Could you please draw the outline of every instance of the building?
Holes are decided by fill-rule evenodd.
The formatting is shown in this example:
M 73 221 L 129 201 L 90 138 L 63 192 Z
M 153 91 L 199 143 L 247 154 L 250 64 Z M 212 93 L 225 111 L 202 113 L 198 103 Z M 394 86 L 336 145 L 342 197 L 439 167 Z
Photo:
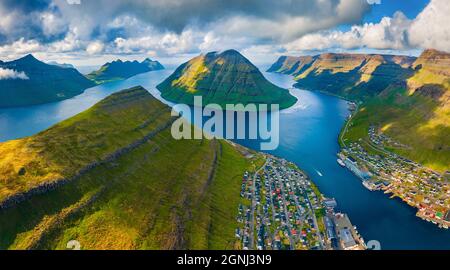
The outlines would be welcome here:
M 342 245 L 343 249 L 348 250 L 355 249 L 357 246 L 357 244 L 353 237 L 351 232 L 349 228 L 344 228 L 339 231 L 339 235 L 341 242 L 341 247 Z

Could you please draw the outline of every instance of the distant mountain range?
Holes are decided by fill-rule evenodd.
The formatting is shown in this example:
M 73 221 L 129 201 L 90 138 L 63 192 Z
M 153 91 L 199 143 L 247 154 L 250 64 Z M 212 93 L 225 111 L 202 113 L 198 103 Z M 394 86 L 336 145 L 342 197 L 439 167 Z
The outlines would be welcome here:
M 352 142 L 361 139 L 367 139 L 369 125 L 377 125 L 381 131 L 410 147 L 406 149 L 390 149 L 394 151 L 439 171 L 449 170 L 450 155 L 450 54 L 431 49 L 423 51 L 419 58 L 404 56 L 366 54 L 336 54 L 330 53 L 312 56 L 302 56 L 298 57 L 282 56 L 267 71 L 293 75 L 297 82 L 294 86 L 304 89 L 322 91 L 356 101 L 362 102 L 359 112 L 355 116 L 345 137 Z
M 98 70 L 91 73 L 87 75 L 88 78 L 98 83 L 102 83 L 111 81 L 127 79 L 138 74 L 147 72 L 151 71 L 160 70 L 164 69 L 164 66 L 157 61 L 154 61 L 148 58 L 141 62 L 135 61 L 126 61 L 118 60 L 108 63 L 104 65 Z
M 169 129 L 176 118 L 171 117 L 171 108 L 156 99 L 140 86 L 115 93 L 98 103 L 88 110 L 31 137 L 0 143 L 0 249 L 65 249 L 68 241 L 74 238 L 81 243 L 83 249 L 233 249 L 236 241 L 235 230 L 238 225 L 236 213 L 241 201 L 240 192 L 244 173 L 262 165 L 264 160 L 261 155 L 223 140 L 174 140 Z
M 291 106 L 295 103 L 297 99 L 289 94 L 288 90 L 280 88 L 267 80 L 259 70 L 247 59 L 238 52 L 234 50 L 228 50 L 221 53 L 213 52 L 198 56 L 183 64 L 177 68 L 173 74 L 156 87 L 162 92 L 162 97 L 170 101 L 192 105 L 196 95 L 203 97 L 203 104 L 214 103 L 221 105 L 223 107 L 227 104 L 234 104 L 241 103 L 246 104 L 253 103 L 258 104 L 262 103 L 267 104 L 279 104 L 281 108 L 286 108 Z
M 10 62 L 4 62 L 0 61 L 0 108 L 5 107 L 26 106 L 56 101 L 66 99 L 80 94 L 87 88 L 94 86 L 95 84 L 73 68 L 47 64 L 40 61 L 30 54 L 24 57 Z

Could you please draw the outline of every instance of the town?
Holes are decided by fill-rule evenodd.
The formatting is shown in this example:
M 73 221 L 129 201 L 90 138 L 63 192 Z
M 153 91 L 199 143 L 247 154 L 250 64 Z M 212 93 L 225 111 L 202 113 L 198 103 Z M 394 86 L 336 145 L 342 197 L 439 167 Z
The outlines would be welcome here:
M 386 150 L 385 147 L 387 145 L 404 148 L 409 147 L 396 141 L 386 135 L 379 132 L 377 128 L 372 125 L 368 131 L 368 141 L 361 139 L 357 142 L 352 142 L 344 146 L 342 150 L 338 155 L 338 163 L 342 166 L 346 167 L 362 180 L 362 184 L 371 191 L 379 190 L 391 195 L 391 198 L 398 197 L 409 205 L 418 209 L 417 216 L 438 225 L 439 227 L 447 229 L 450 225 L 450 187 L 448 179 L 448 171 L 444 176 L 419 164 Z
M 295 164 L 273 156 L 267 155 L 265 164 L 253 174 L 246 172 L 243 177 L 241 195 L 243 203 L 239 205 L 237 219 L 239 226 L 236 230 L 236 236 L 243 250 L 255 249 L 260 250 L 361 250 L 366 249 L 363 239 L 351 223 L 347 215 L 335 211 L 337 204 L 335 200 L 325 198 L 311 181 L 306 174 L 299 170 Z

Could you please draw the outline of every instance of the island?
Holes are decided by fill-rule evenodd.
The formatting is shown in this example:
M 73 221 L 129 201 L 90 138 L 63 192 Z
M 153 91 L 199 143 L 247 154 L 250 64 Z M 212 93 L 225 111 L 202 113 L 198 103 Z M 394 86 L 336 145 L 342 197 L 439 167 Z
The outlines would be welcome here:
M 135 61 L 123 61 L 119 59 L 105 64 L 98 70 L 92 72 L 87 75 L 88 78 L 94 81 L 98 84 L 108 82 L 119 80 L 123 80 L 142 73 L 164 69 L 164 66 L 157 61 L 147 58 L 141 62 Z

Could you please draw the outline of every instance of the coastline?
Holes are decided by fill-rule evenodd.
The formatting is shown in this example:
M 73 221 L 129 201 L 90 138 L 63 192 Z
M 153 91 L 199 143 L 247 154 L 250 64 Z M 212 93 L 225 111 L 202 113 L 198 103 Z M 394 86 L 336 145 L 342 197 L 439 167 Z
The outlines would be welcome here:
M 432 223 L 436 225 L 442 229 L 448 229 L 450 226 L 450 221 L 446 221 L 444 217 L 438 218 L 426 208 L 421 208 L 421 204 L 419 203 L 408 200 L 401 194 L 400 194 L 394 190 L 391 190 L 391 185 L 386 186 L 380 185 L 375 184 L 373 178 L 365 179 L 346 166 L 342 166 L 351 172 L 360 179 L 363 186 L 370 191 L 381 191 L 385 194 L 391 194 L 388 199 L 392 199 L 398 197 L 403 203 L 416 210 L 416 216 L 422 220 Z M 351 111 L 349 107 L 350 115 L 346 120 L 338 136 L 337 141 L 339 145 L 340 151 L 338 154 L 342 153 L 342 150 L 346 149 L 346 145 L 344 141 L 344 136 L 348 130 L 348 126 L 354 116 L 358 113 L 361 103 L 361 102 L 349 99 L 342 96 L 325 91 L 321 90 L 317 90 L 305 88 L 301 88 L 295 85 L 291 86 L 296 89 L 322 93 L 323 94 L 341 99 L 349 103 L 354 103 L 356 107 Z M 400 157 L 405 158 L 397 154 L 389 152 L 389 154 L 394 154 Z M 427 168 L 429 170 L 433 172 L 435 171 Z M 376 150 L 380 151 L 379 149 Z
M 359 178 L 361 179 L 362 185 L 370 191 L 381 191 L 385 194 L 389 195 L 390 193 L 389 200 L 397 197 L 404 203 L 413 208 L 417 211 L 416 214 L 417 217 L 425 221 L 430 222 L 436 225 L 440 228 L 448 229 L 450 226 L 450 222 L 442 218 L 438 218 L 427 209 L 426 208 L 422 208 L 420 203 L 414 202 L 412 200 L 408 200 L 401 194 L 400 194 L 394 190 L 391 190 L 391 185 L 386 186 L 382 185 L 377 186 L 374 182 L 376 180 L 370 179 L 365 179 L 363 178 L 352 170 L 345 166 L 346 168 Z M 349 124 L 357 113 L 359 109 L 360 104 L 356 103 L 356 108 L 349 118 L 346 120 L 345 124 L 338 137 L 338 143 L 340 147 L 341 153 L 346 147 L 343 139 L 347 130 Z M 340 98 L 338 95 L 329 94 L 333 96 Z M 406 157 L 399 156 L 400 155 L 393 153 L 401 158 L 405 158 Z M 323 91 L 319 91 L 317 92 L 327 93 Z M 426 168 L 429 170 L 434 172 L 433 170 Z M 343 99 L 349 102 L 348 99 Z M 390 152 L 388 153 L 394 154 Z

